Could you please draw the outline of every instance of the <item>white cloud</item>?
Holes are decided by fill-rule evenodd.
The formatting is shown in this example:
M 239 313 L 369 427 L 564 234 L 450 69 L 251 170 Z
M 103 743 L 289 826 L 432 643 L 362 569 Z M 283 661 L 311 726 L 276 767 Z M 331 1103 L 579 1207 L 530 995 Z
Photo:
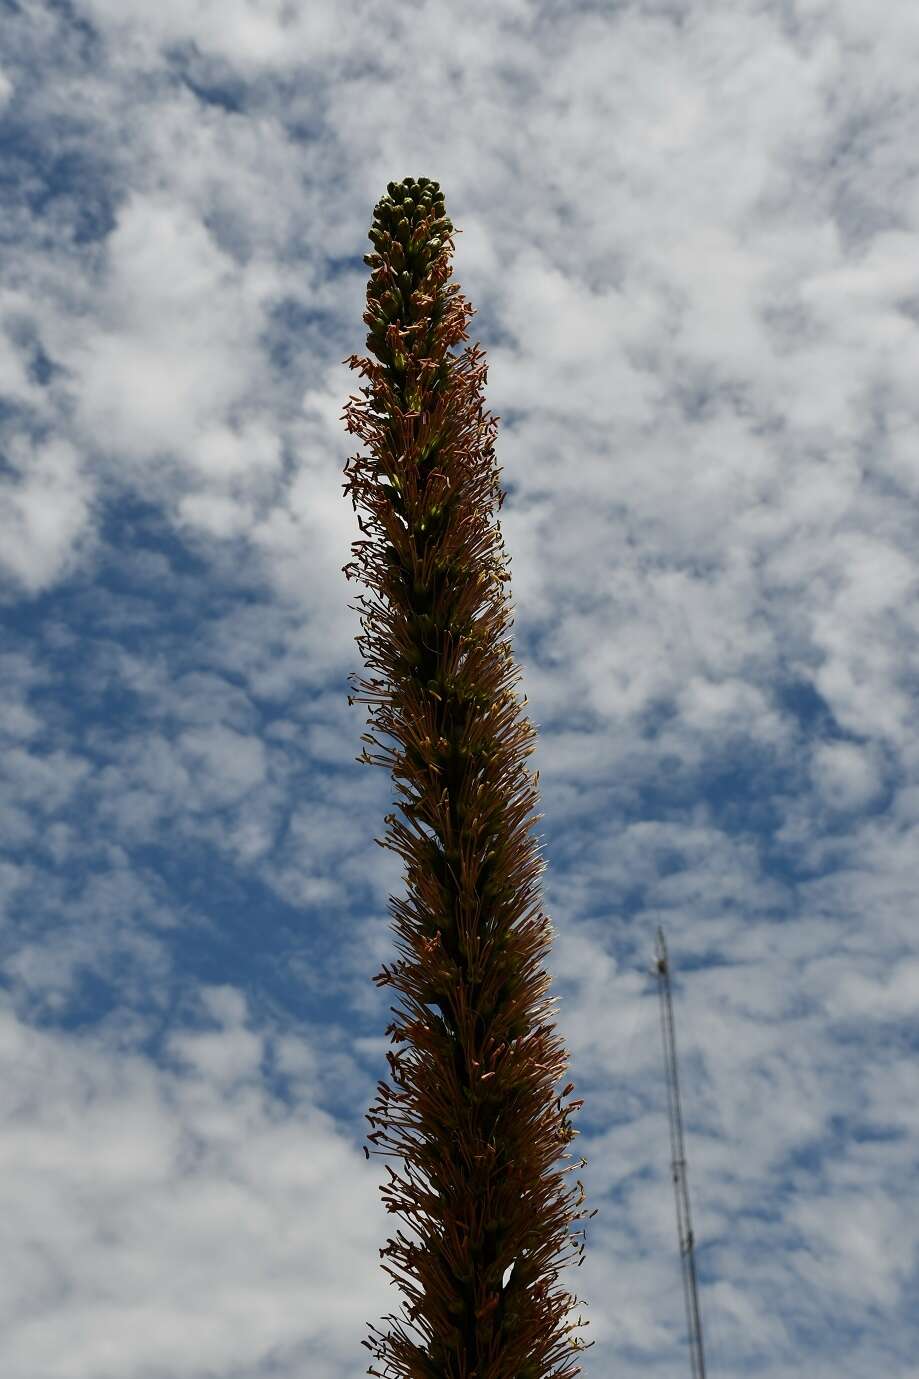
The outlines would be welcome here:
M 108 240 L 108 270 L 103 284 L 98 324 L 73 345 L 74 368 L 78 371 L 80 413 L 85 424 L 103 447 L 139 459 L 175 449 L 183 455 L 192 453 L 202 431 L 207 456 L 215 425 L 242 389 L 251 381 L 252 353 L 259 324 L 259 305 L 273 283 L 271 271 L 254 271 L 241 280 L 234 265 L 199 220 L 182 207 L 161 196 L 137 194 L 121 210 L 117 226 Z
M 3 331 L 0 335 L 0 395 L 22 401 L 31 402 L 35 400 L 38 390 L 28 377 L 27 362 L 22 352 L 8 332 Z M 2 100 L 2 91 L 0 91 L 0 100 Z
M 837 1018 L 867 1020 L 873 1019 L 886 1020 L 910 1017 L 916 1009 L 919 998 L 919 960 L 905 959 L 888 965 L 884 972 L 867 973 L 843 966 L 841 971 L 834 965 L 835 984 L 827 995 L 828 1010 Z
M 255 1036 L 241 1029 L 217 1033 L 175 1034 L 167 1043 L 167 1052 L 215 1085 L 232 1084 L 257 1072 L 261 1053 L 261 1043 Z
M 280 462 L 279 438 L 262 423 L 252 420 L 237 431 L 223 424 L 216 426 L 198 438 L 192 458 L 194 464 L 208 480 L 217 483 L 232 481 L 254 469 L 271 473 L 276 470 Z
M 248 506 L 231 497 L 215 493 L 200 492 L 183 496 L 178 505 L 178 515 L 181 523 L 200 529 L 217 538 L 229 538 L 245 533 L 252 517 Z
M 38 593 L 50 586 L 75 560 L 81 540 L 88 536 L 92 488 L 74 448 L 63 439 L 54 439 L 31 447 L 22 442 L 13 446 L 9 454 L 15 466 L 12 479 L 0 485 L 0 564 L 30 593 Z
M 223 725 L 185 731 L 180 740 L 181 748 L 193 759 L 198 772 L 203 772 L 208 779 L 205 786 L 199 774 L 198 783 L 210 796 L 215 795 L 225 801 L 236 798 L 262 782 L 266 774 L 266 757 L 262 742 L 254 736 L 245 736 Z
M 829 808 L 845 810 L 857 809 L 872 803 L 882 786 L 877 762 L 870 753 L 852 743 L 838 742 L 821 744 L 815 752 L 812 769 L 816 787 Z
M 253 1053 L 271 1047 L 269 1032 L 230 1030 L 208 1035 L 175 1033 L 175 1044 L 192 1053 L 192 1070 L 169 1071 L 90 1036 L 68 1037 L 23 1026 L 7 1007 L 0 1015 L 0 1044 L 7 1073 L 4 1079 L 3 1210 L 8 1243 L 18 1262 L 0 1288 L 0 1361 L 5 1375 L 47 1379 L 142 1375 L 153 1365 L 161 1372 L 203 1375 L 244 1365 L 253 1374 L 272 1361 L 292 1368 L 309 1362 L 312 1373 L 329 1374 L 348 1364 L 368 1306 L 385 1312 L 388 1301 L 375 1250 L 384 1233 L 374 1172 L 313 1101 L 313 1089 L 304 1084 L 286 1102 L 262 1082 Z M 309 1048 L 289 1033 L 285 1045 Z
M 203 0 L 191 10 L 179 0 L 165 0 L 154 11 L 137 0 L 115 5 L 109 0 L 88 0 L 87 10 L 114 33 L 130 33 L 137 43 L 142 38 L 164 46 L 191 41 L 204 51 L 224 57 L 245 70 L 267 65 L 290 66 L 307 54 L 315 61 L 328 61 L 357 36 L 357 16 L 342 18 L 325 7 L 300 7 L 285 0 L 230 0 L 224 5 L 215 0 Z
M 896 1305 L 900 1289 L 909 1277 L 913 1266 L 914 1244 L 901 1230 L 902 1206 L 883 1191 L 869 1195 L 837 1193 L 798 1203 L 791 1216 L 809 1243 L 811 1282 L 831 1286 L 836 1290 L 849 1293 L 863 1305 L 866 1301 L 886 1309 Z

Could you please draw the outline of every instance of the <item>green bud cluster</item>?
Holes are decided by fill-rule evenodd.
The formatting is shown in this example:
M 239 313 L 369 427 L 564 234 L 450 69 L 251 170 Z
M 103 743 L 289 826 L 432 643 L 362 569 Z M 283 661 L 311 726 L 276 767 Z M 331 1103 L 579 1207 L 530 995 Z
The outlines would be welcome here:
M 413 319 L 413 294 L 426 278 L 432 263 L 445 248 L 446 240 L 455 227 L 446 215 L 443 195 L 439 183 L 426 177 L 416 178 L 407 177 L 401 183 L 391 182 L 387 185 L 387 194 L 375 205 L 372 224 L 368 234 L 375 251 L 364 256 L 364 263 L 374 271 L 368 286 L 367 322 L 371 330 L 365 343 L 381 361 L 399 369 L 399 363 L 386 344 L 386 333 L 390 324 L 410 324 Z
M 405 245 L 406 235 L 411 236 L 422 220 L 433 214 L 436 222 L 435 234 L 453 231 L 452 222 L 446 217 L 443 194 L 439 183 L 425 177 L 417 179 L 407 177 L 401 183 L 391 182 L 387 184 L 387 193 L 374 208 L 373 223 L 369 236 L 374 243 L 389 234 L 391 243 L 395 238 Z

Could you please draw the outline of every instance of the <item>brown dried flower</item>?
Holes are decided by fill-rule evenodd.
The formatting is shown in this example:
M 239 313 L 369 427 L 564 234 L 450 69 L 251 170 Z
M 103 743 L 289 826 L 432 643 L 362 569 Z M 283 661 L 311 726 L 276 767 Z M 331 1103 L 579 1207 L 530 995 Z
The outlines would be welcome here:
M 398 1229 L 383 1251 L 384 1268 L 404 1295 L 405 1319 L 390 1315 L 391 1330 L 363 1343 L 386 1368 L 367 1372 L 388 1379 L 569 1379 L 581 1372 L 571 1353 L 587 1347 L 572 1334 L 588 1322 L 566 1320 L 579 1299 L 553 1286 L 561 1266 L 584 1252 L 571 1223 L 586 1217 L 583 1186 L 568 1187 L 563 1176 L 587 1161 L 556 1169 L 577 1132 L 569 1118 L 581 1104 L 553 1091 L 570 1061 L 549 1019 L 555 1003 L 543 965 L 553 929 L 539 902 L 540 858 L 532 830 L 539 783 L 525 765 L 536 729 L 522 714 L 509 633 L 508 559 L 494 514 L 504 501 L 493 445 L 498 421 L 484 410 L 485 363 L 478 345 L 453 353 L 474 311 L 450 279 L 454 232 L 437 181 L 408 178 L 390 185 L 374 212 L 366 313 L 368 357 L 351 356 L 346 362 L 369 381 L 345 407 L 347 426 L 368 448 L 344 467 L 361 533 L 344 572 L 372 591 L 355 604 L 364 634 L 356 639 L 372 679 L 350 678 L 373 709 L 359 760 L 389 768 L 399 798 L 382 845 L 403 857 L 408 895 L 389 902 L 400 958 L 373 979 L 398 993 L 388 1058 L 392 1085 L 382 1081 L 368 1118 L 373 1151 L 402 1161 L 381 1190 L 385 1206 L 416 1234 L 413 1242 Z

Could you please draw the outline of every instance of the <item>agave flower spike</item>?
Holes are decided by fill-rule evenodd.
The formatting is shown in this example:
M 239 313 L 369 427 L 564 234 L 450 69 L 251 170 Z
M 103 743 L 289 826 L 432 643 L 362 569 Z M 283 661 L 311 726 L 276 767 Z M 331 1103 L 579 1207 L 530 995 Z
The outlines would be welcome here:
M 386 1164 L 383 1204 L 415 1233 L 415 1241 L 398 1232 L 381 1253 L 384 1269 L 404 1295 L 403 1313 L 362 1343 L 385 1368 L 367 1370 L 379 1379 L 573 1379 L 581 1370 L 572 1358 L 586 1346 L 571 1334 L 587 1322 L 566 1320 L 580 1300 L 554 1285 L 561 1266 L 584 1255 L 571 1225 L 585 1216 L 583 1186 L 567 1187 L 560 1161 L 576 1133 L 568 1117 L 582 1102 L 563 1104 L 574 1083 L 555 1093 L 570 1062 L 556 1031 L 545 964 L 553 928 L 540 906 L 539 879 L 544 868 L 532 830 L 539 783 L 525 764 L 536 733 L 514 688 L 520 677 L 511 652 L 508 560 L 496 515 L 504 500 L 494 448 L 498 420 L 483 408 L 487 366 L 478 344 L 457 352 L 474 311 L 450 278 L 455 232 L 438 182 L 420 176 L 389 183 L 373 214 L 365 320 L 369 355 L 346 360 L 367 381 L 345 406 L 347 427 L 366 447 L 346 464 L 346 484 L 362 533 L 343 572 L 370 591 L 356 602 L 363 634 L 355 639 L 372 678 L 353 678 L 349 702 L 372 706 L 361 761 L 389 768 L 399 798 L 379 844 L 404 859 L 407 896 L 388 902 L 400 957 L 372 979 L 398 994 L 387 1057 L 393 1086 L 381 1081 L 368 1119 L 374 1151 L 401 1160 L 402 1176 Z

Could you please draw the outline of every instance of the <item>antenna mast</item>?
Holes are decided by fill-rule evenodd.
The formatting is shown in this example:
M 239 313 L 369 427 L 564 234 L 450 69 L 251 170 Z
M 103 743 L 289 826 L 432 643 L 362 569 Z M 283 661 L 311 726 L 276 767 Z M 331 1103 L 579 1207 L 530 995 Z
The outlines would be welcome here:
M 655 971 L 658 979 L 668 1098 L 672 1171 L 676 1203 L 679 1244 L 693 1379 L 705 1379 L 706 1374 L 694 1255 L 694 1239 L 691 1223 L 678 1075 L 669 966 L 663 931 L 659 926 L 657 935 Z

